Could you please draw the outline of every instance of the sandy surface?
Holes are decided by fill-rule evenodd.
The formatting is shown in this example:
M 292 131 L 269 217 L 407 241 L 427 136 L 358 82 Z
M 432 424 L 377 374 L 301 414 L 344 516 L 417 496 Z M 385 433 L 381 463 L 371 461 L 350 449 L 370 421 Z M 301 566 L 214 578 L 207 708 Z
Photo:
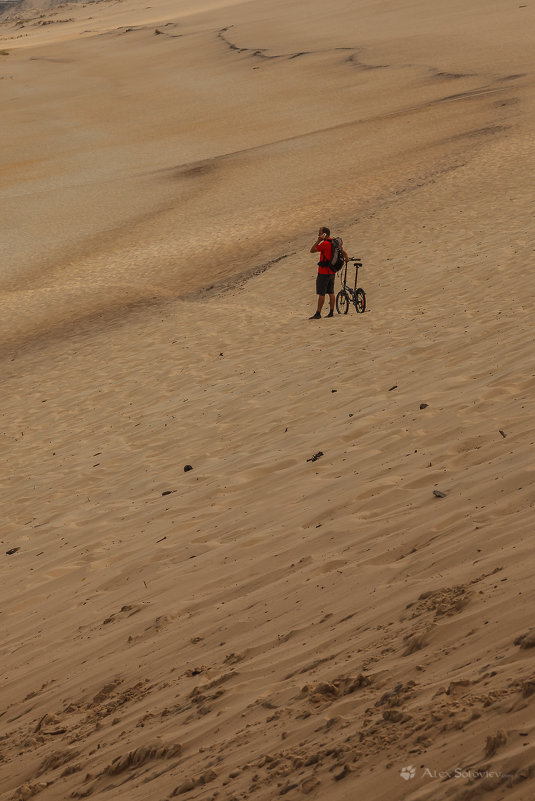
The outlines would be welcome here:
M 78 798 L 228 801 L 308 798 L 381 801 L 531 801 L 535 796 L 533 553 L 535 359 L 533 355 L 534 105 L 533 6 L 497 2 L 306 2 L 181 3 L 128 0 L 13 12 L 0 23 L 2 261 L 0 275 L 2 515 L 0 800 Z M 368 311 L 313 323 L 315 259 L 308 252 L 320 224 L 328 224 L 365 263 L 358 279 L 368 294 Z

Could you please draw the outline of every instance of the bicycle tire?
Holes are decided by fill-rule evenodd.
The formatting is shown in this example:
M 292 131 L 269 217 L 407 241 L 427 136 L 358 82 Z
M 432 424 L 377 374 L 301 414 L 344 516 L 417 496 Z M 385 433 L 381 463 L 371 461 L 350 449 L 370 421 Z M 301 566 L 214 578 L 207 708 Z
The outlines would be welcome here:
M 349 310 L 350 302 L 349 296 L 346 290 L 342 289 L 338 293 L 336 297 L 336 307 L 338 314 L 347 314 Z
M 363 289 L 359 288 L 356 291 L 355 296 L 354 303 L 357 313 L 364 313 L 366 308 L 366 295 Z

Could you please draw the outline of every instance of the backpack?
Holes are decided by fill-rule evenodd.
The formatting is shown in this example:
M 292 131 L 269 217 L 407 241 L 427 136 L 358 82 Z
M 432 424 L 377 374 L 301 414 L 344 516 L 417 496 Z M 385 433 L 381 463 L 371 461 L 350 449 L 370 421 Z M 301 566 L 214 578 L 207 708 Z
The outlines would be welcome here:
M 343 242 L 341 238 L 330 238 L 325 241 L 331 241 L 331 256 L 330 260 L 323 260 L 320 262 L 321 266 L 327 267 L 336 274 L 344 265 L 345 261 L 342 249 L 343 245 Z

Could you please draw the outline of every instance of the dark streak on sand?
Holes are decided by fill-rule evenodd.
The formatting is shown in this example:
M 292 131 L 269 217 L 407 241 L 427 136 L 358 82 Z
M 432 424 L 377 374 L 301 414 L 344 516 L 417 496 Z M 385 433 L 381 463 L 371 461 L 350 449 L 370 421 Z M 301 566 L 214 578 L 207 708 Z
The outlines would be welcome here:
M 295 254 L 293 252 L 282 255 L 262 264 L 241 272 L 229 278 L 224 279 L 207 287 L 182 296 L 182 300 L 191 300 L 199 297 L 200 295 L 206 298 L 243 287 L 250 279 L 263 273 L 279 262 Z M 220 352 L 220 356 L 224 355 Z
M 267 48 L 254 48 L 241 46 L 230 40 L 225 34 L 234 26 L 228 26 L 220 30 L 217 35 L 219 39 L 225 43 L 230 50 L 239 53 L 246 53 L 256 58 L 259 58 L 267 61 L 280 59 L 291 60 L 308 55 L 316 55 L 341 51 L 345 52 L 350 51 L 352 54 L 344 61 L 362 70 L 367 70 L 384 69 L 390 65 L 373 65 L 367 64 L 359 59 L 360 48 L 346 47 L 339 47 L 331 49 L 310 51 L 298 51 L 293 53 L 273 54 L 267 54 Z

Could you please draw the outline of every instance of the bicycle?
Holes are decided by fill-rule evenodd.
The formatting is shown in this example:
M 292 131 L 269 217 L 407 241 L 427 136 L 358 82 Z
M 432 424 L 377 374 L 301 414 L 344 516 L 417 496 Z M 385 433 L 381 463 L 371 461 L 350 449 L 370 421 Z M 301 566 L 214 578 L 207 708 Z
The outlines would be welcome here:
M 366 295 L 364 291 L 361 287 L 357 287 L 358 272 L 362 265 L 362 261 L 358 258 L 352 258 L 348 261 L 354 263 L 355 269 L 355 278 L 353 288 L 347 284 L 347 276 L 348 264 L 346 263 L 343 269 L 340 273 L 342 288 L 338 293 L 336 297 L 336 309 L 339 314 L 347 314 L 351 303 L 354 305 L 357 313 L 364 313 L 366 308 Z

